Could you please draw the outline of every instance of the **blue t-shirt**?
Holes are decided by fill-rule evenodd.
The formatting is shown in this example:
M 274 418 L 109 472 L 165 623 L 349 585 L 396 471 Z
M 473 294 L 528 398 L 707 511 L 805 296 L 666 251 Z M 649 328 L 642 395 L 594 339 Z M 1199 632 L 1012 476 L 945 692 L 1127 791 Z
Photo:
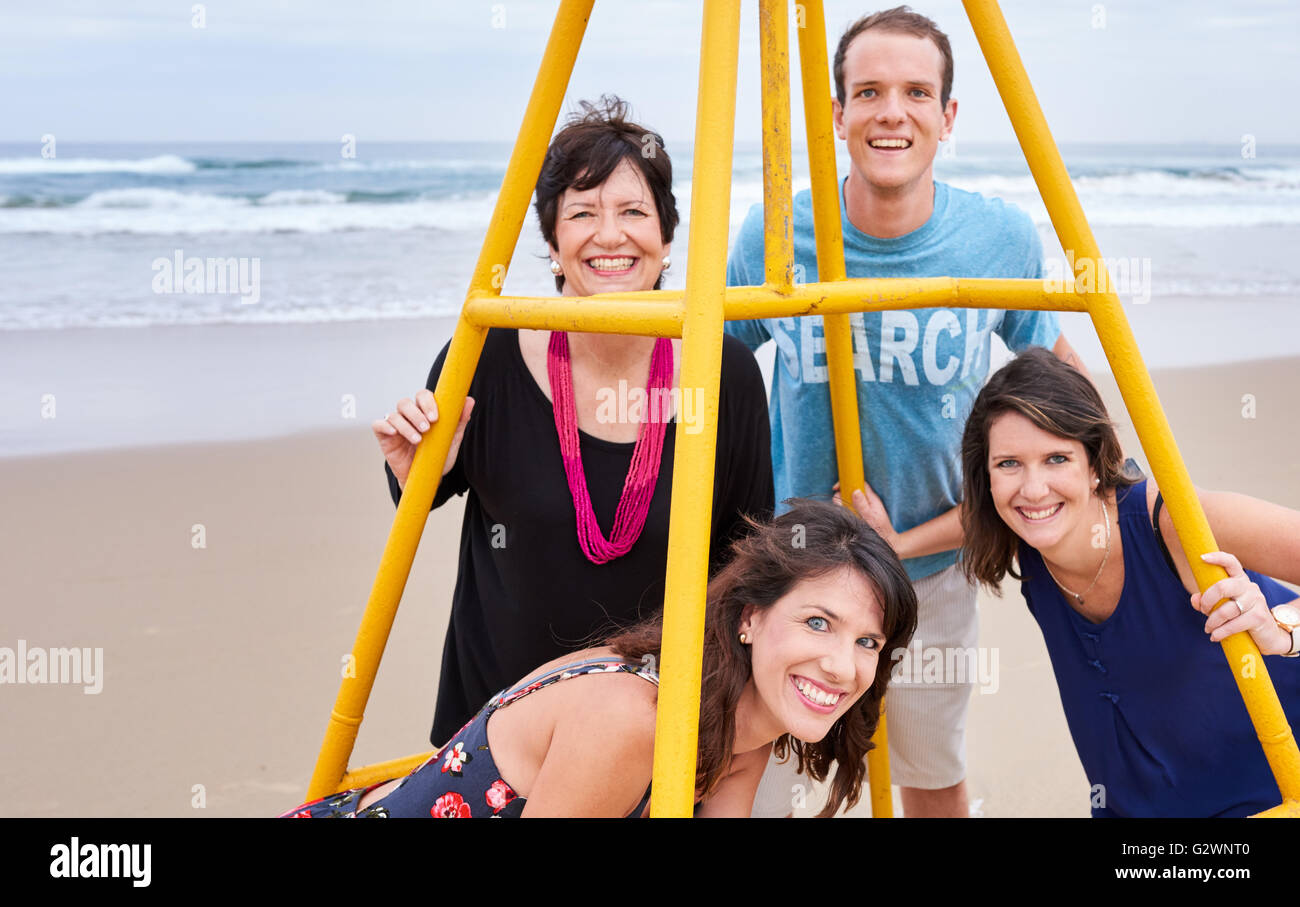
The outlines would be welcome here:
M 965 421 L 988 374 L 991 334 L 995 331 L 1014 352 L 1035 344 L 1051 348 L 1059 335 L 1058 318 L 1051 312 L 931 308 L 853 314 L 851 318 L 865 476 L 884 503 L 898 532 L 928 521 L 957 505 L 961 494 L 960 443 Z M 840 187 L 846 273 L 849 278 L 877 277 L 1042 278 L 1042 244 L 1029 216 L 1010 204 L 935 182 L 934 212 L 924 226 L 897 238 L 881 239 L 863 233 L 850 223 Z M 771 339 L 778 345 L 770 406 L 773 469 L 778 513 L 787 497 L 828 496 L 838 477 L 821 315 L 728 322 L 725 329 L 755 350 Z M 757 204 L 748 213 L 728 262 L 728 286 L 760 285 L 764 278 L 763 208 Z M 805 190 L 794 197 L 794 254 L 799 280 L 818 280 L 810 192 Z M 913 581 L 935 573 L 957 562 L 957 550 L 905 560 L 904 565 Z

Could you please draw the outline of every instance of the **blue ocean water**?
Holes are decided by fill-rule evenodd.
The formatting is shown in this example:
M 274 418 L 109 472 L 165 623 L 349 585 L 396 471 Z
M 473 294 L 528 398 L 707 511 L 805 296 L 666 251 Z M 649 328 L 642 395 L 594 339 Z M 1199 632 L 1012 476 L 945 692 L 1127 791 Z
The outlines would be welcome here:
M 335 144 L 64 144 L 47 160 L 36 145 L 0 145 L 0 266 L 7 277 L 0 291 L 0 331 L 225 323 L 291 323 L 423 317 L 457 312 L 511 152 L 507 144 L 423 143 L 362 143 L 350 158 Z M 1151 297 L 1209 293 L 1243 298 L 1294 299 L 1300 292 L 1300 258 L 1289 253 L 1300 233 L 1300 148 L 1259 148 L 1256 158 L 1243 158 L 1239 146 L 1098 146 L 1065 146 L 1062 152 L 1104 255 L 1149 260 Z M 1049 256 L 1060 253 L 1020 151 L 1014 146 L 953 145 L 936 160 L 936 177 L 962 188 L 1004 198 L 1024 208 L 1041 227 Z M 231 293 L 159 292 L 160 260 L 257 259 L 260 288 L 254 305 Z M 527 221 L 505 290 L 542 295 L 552 292 L 535 223 Z M 731 214 L 733 232 L 749 206 L 761 199 L 761 152 L 756 146 L 739 146 L 735 154 Z M 690 147 L 671 147 L 683 220 L 673 258 L 685 264 L 691 182 Z M 795 173 L 807 174 L 806 159 L 796 152 Z M 679 286 L 685 268 L 673 269 Z

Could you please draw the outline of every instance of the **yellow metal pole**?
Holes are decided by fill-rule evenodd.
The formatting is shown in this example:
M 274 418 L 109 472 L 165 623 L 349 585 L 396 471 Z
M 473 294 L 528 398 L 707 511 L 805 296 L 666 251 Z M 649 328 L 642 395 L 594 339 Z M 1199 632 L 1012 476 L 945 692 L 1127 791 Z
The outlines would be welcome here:
M 1075 294 L 1073 281 L 1062 281 L 1062 289 L 1046 289 L 1041 279 L 935 278 L 871 278 L 802 284 L 783 290 L 771 286 L 729 287 L 725 293 L 725 318 L 731 320 L 948 306 L 1088 312 L 1087 294 Z M 649 336 L 681 337 L 684 291 L 660 289 L 650 300 L 641 293 L 616 293 L 579 297 L 503 297 L 488 293 L 472 294 L 462 311 L 465 318 L 478 327 L 498 327 L 588 331 Z
M 419 542 L 486 335 L 486 328 L 476 326 L 461 314 L 435 393 L 440 419 L 417 448 L 412 465 L 352 651 L 353 671 L 344 674 L 309 787 L 308 799 L 317 799 L 339 789 Z M 513 254 L 594 0 L 565 0 L 558 11 L 472 280 L 468 295 L 499 291 Z
M 1111 291 L 1090 297 L 1090 314 L 1155 477 L 1163 493 L 1185 553 L 1202 591 L 1227 574 L 1220 568 L 1203 562 L 1198 555 L 1218 549 L 1180 454 L 1118 297 Z M 965 8 L 1064 250 L 1073 254 L 1077 274 L 1090 266 L 1097 275 L 1108 273 L 1000 9 L 994 0 L 964 0 Z M 1246 632 L 1224 639 L 1223 648 L 1284 800 L 1300 800 L 1300 753 L 1257 647 Z
M 682 393 L 695 393 L 702 402 L 703 430 L 691 435 L 680 422 L 676 432 L 666 580 L 661 680 L 656 725 L 651 815 L 655 817 L 690 817 L 693 810 L 696 774 L 704 620 L 713 488 L 722 343 L 740 15 L 739 0 L 706 0 L 703 17 L 688 259 L 681 381 Z
M 805 23 L 799 31 L 799 42 L 806 131 L 812 183 L 812 196 L 819 283 L 842 281 L 846 278 L 835 153 L 824 12 L 821 0 L 807 0 L 804 5 Z M 851 508 L 851 493 L 865 486 L 856 376 L 854 372 L 851 328 L 848 314 L 824 314 L 823 318 L 828 374 L 840 486 L 844 505 Z M 868 761 L 872 817 L 892 817 L 892 798 L 889 771 L 886 724 L 883 708 Z
M 788 9 L 786 0 L 760 0 L 760 51 L 762 74 L 762 94 L 765 254 L 765 284 L 781 293 L 790 291 L 794 275 L 793 242 L 791 140 L 790 135 L 790 86 L 788 36 Z

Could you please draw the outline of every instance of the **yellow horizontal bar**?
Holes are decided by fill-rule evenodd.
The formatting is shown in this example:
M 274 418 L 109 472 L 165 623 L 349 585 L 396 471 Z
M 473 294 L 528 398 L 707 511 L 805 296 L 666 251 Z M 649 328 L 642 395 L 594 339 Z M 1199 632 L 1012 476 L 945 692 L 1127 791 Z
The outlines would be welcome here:
M 336 793 L 361 787 L 405 776 L 429 759 L 435 751 L 421 753 L 356 768 L 346 772 L 337 787 Z
M 861 278 L 796 285 L 789 293 L 779 293 L 774 288 L 756 287 L 729 288 L 726 297 L 726 320 L 733 320 L 935 307 L 956 308 L 1025 309 L 1087 312 L 1091 295 L 1047 290 L 1040 279 L 962 279 L 938 277 L 933 278 Z
M 491 327 L 548 330 L 570 332 L 584 331 L 647 336 L 681 337 L 683 316 L 681 291 L 657 291 L 648 300 L 645 293 L 615 295 L 603 294 L 586 297 L 502 297 L 486 294 L 471 294 L 462 311 L 462 317 L 478 327 Z
M 1090 301 L 1104 294 L 1077 294 L 1068 280 L 1063 291 L 1049 290 L 1037 279 L 963 279 L 939 278 L 865 278 L 798 285 L 784 292 L 772 287 L 727 287 L 725 294 L 725 320 L 735 320 L 937 307 L 1040 310 L 1088 312 Z M 470 295 L 463 316 L 475 326 L 599 332 L 680 338 L 685 294 L 681 289 L 621 294 L 602 294 L 586 297 L 509 297 L 486 294 Z

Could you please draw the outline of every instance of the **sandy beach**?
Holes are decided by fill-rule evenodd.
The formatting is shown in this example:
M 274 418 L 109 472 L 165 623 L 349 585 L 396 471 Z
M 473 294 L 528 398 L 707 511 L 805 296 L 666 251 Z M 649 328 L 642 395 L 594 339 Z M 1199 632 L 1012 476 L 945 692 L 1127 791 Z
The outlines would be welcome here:
M 350 648 L 394 511 L 365 418 L 346 429 L 270 439 L 0 459 L 2 646 L 103 648 L 102 690 L 95 694 L 76 684 L 0 685 L 7 734 L 0 769 L 0 813 L 7 816 L 270 816 L 301 802 L 337 689 L 342 659 Z M 1013 586 L 1002 599 L 981 599 L 981 645 L 999 650 L 999 689 L 990 695 L 974 693 L 968 729 L 969 783 L 973 812 L 987 816 L 1087 816 L 1087 786 L 1068 734 L 1039 632 Z M 1300 458 L 1296 454 L 1300 357 L 1154 372 L 1156 385 L 1194 481 L 1202 487 L 1238 490 L 1300 509 Z M 424 749 L 456 567 L 461 508 L 459 499 L 431 515 L 354 753 L 353 766 Z M 1126 421 L 1110 375 L 1096 374 L 1117 422 Z M 1145 465 L 1130 429 L 1124 428 L 1125 447 Z M 1245 394 L 1253 396 L 1253 418 L 1243 415 Z

